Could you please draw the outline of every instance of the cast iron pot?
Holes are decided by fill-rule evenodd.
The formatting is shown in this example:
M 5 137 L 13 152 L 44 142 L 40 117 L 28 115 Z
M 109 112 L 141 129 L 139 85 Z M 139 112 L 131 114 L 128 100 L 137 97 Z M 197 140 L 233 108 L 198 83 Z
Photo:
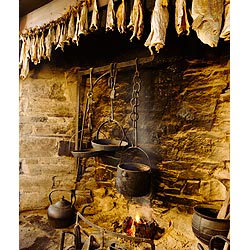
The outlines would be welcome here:
M 48 214 L 48 219 L 52 226 L 56 228 L 65 228 L 75 223 L 76 215 L 76 211 L 74 205 L 76 199 L 74 190 L 68 191 L 70 190 L 52 190 L 49 195 L 49 200 L 51 205 L 48 207 L 47 216 Z M 63 191 L 70 192 L 71 194 L 71 200 L 70 202 L 65 199 L 63 195 L 61 199 L 61 200 L 53 204 L 51 197 L 52 193 L 58 191 Z
M 208 206 L 205 206 L 199 205 L 194 207 L 194 211 L 192 219 L 192 229 L 196 237 L 203 243 L 207 245 L 209 245 L 209 243 L 212 237 L 218 235 L 222 236 L 227 237 L 230 227 L 230 220 L 226 219 L 217 219 L 217 215 L 219 211 L 215 209 Z M 223 249 L 223 248 L 225 241 L 219 240 L 218 241 L 214 242 L 214 246 L 212 247 L 215 247 L 219 249 Z
M 119 193 L 120 193 L 126 196 L 133 197 L 139 197 L 147 195 L 150 191 L 151 185 L 151 169 L 150 165 L 147 165 L 143 163 L 129 162 L 124 162 L 122 163 L 120 162 L 117 167 L 116 182 L 116 187 Z M 127 151 L 131 149 L 137 149 L 143 152 L 147 157 L 149 161 L 149 159 L 147 155 L 143 150 L 138 147 L 131 147 L 124 151 Z
M 124 149 L 127 148 L 128 144 L 128 142 L 123 140 L 125 137 L 127 140 L 124 130 L 118 122 L 114 120 L 108 120 L 104 122 L 98 127 L 98 128 L 96 136 L 91 142 L 92 147 L 96 150 L 101 151 L 119 151 Z M 99 134 L 102 127 L 108 123 L 115 123 L 119 128 L 122 134 L 122 136 L 120 140 L 114 139 L 99 139 Z

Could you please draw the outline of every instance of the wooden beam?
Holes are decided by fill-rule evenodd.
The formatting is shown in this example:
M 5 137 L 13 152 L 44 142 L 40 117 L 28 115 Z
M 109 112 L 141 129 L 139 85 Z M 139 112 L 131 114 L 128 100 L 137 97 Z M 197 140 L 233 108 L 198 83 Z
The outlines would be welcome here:
M 116 67 L 117 71 L 122 71 L 120 70 L 128 69 L 134 67 L 135 67 L 136 63 L 135 59 L 127 61 L 116 63 Z M 98 74 L 103 73 L 110 70 L 110 64 L 104 66 L 93 68 L 92 73 L 94 74 Z M 138 58 L 138 62 L 137 60 L 138 65 L 142 64 L 141 65 L 152 62 L 156 56 L 152 55 L 151 56 L 142 58 Z M 90 69 L 85 69 L 87 70 L 82 70 L 78 71 L 78 73 L 80 76 L 89 75 L 90 73 Z
M 29 13 L 20 19 L 19 30 L 21 33 L 26 29 L 33 28 L 36 26 L 40 27 L 51 22 L 56 20 L 61 17 L 66 13 L 70 6 L 76 6 L 81 1 L 77 0 L 53 0 L 47 4 Z M 98 7 L 102 7 L 108 4 L 108 0 L 97 0 Z M 89 11 L 92 11 L 93 7 L 92 5 L 89 7 Z

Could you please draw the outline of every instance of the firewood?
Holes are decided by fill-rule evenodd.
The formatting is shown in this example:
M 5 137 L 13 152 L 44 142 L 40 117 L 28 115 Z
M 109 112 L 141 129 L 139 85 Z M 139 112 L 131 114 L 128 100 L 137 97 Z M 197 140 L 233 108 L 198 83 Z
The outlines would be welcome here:
M 227 195 L 225 201 L 223 203 L 221 208 L 218 213 L 217 218 L 218 219 L 225 219 L 226 215 L 227 215 L 228 207 L 230 203 L 230 194 L 228 190 Z

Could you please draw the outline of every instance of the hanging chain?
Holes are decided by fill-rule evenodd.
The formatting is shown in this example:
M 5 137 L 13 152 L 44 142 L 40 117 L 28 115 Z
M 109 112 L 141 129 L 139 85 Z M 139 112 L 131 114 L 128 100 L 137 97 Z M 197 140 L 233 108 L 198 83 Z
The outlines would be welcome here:
M 110 76 L 108 80 L 108 85 L 111 89 L 110 98 L 111 112 L 111 116 L 110 118 L 112 122 L 114 119 L 114 113 L 113 102 L 115 98 L 115 88 L 117 72 L 116 65 L 115 63 L 111 63 L 110 66 Z
M 93 101 L 93 91 L 92 74 L 93 68 L 90 68 L 90 86 L 89 90 L 87 94 L 88 102 L 87 112 L 89 116 L 88 126 L 88 130 L 91 135 L 92 132 L 92 121 L 93 111 L 92 107 Z
M 134 140 L 135 146 L 139 146 L 137 144 L 137 122 L 139 118 L 139 115 L 137 109 L 140 103 L 139 102 L 139 92 L 141 88 L 141 81 L 142 83 L 138 69 L 137 57 L 135 63 L 136 65 L 136 70 L 133 79 L 133 88 L 132 97 L 130 101 L 130 102 L 132 109 L 130 116 L 131 119 L 133 123 L 134 133 Z

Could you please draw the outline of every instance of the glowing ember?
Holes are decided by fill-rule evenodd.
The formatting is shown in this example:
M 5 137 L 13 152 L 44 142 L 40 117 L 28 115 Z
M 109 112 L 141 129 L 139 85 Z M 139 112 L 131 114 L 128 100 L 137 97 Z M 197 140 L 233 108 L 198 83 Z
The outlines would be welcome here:
M 141 222 L 140 221 L 140 217 L 138 213 L 137 213 L 135 217 L 136 224 L 137 223 Z
M 158 229 L 157 224 L 154 222 L 147 222 L 145 219 L 141 218 L 140 218 L 139 214 L 136 214 L 135 218 L 129 217 L 126 220 L 124 226 L 124 231 L 128 236 L 139 237 L 143 238 L 154 239 Z

